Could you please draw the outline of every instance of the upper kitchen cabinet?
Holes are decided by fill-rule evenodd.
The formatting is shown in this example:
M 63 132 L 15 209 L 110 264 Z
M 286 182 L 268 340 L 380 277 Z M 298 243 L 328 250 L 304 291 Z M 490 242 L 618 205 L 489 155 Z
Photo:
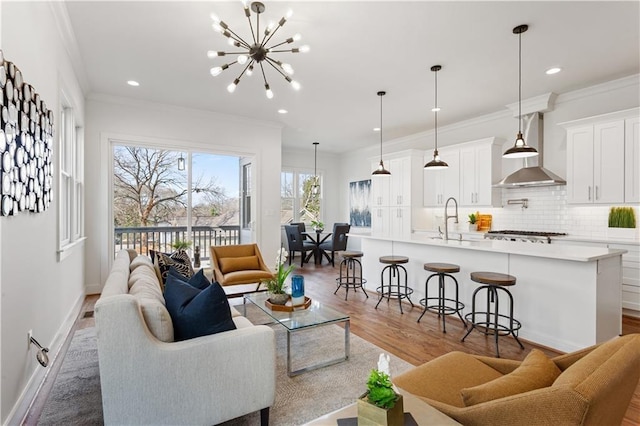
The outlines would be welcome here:
M 424 170 L 423 176 L 424 202 L 424 207 L 440 207 L 444 206 L 446 201 L 450 196 L 459 199 L 460 189 L 460 148 L 448 147 L 439 149 L 439 155 L 442 161 L 446 162 L 449 167 L 442 170 Z M 424 158 L 424 164 L 432 160 L 432 153 L 428 153 Z
M 460 205 L 473 207 L 492 206 L 501 206 L 501 190 L 492 186 L 498 182 L 501 176 L 501 143 L 495 138 L 487 138 L 463 144 L 457 145 L 460 149 Z
M 637 202 L 640 198 L 638 184 L 638 109 L 633 109 L 574 121 L 560 124 L 567 129 L 567 194 L 568 202 L 574 204 L 608 204 L 628 202 Z

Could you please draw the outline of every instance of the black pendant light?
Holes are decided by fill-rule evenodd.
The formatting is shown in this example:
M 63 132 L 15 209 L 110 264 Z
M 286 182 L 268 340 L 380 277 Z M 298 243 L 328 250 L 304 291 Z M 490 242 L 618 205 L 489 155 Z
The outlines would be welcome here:
M 319 195 L 320 191 L 319 180 L 317 173 L 317 148 L 319 144 L 319 142 L 313 142 L 315 152 L 314 153 L 314 184 L 312 185 L 311 192 L 313 196 L 315 196 Z
M 390 171 L 386 170 L 383 163 L 382 154 L 382 97 L 387 93 L 384 91 L 380 91 L 376 93 L 380 98 L 380 131 L 379 129 L 380 135 L 380 161 L 377 169 L 372 172 L 372 176 L 389 176 L 391 175 Z
M 440 159 L 438 151 L 437 138 L 437 118 L 439 109 L 438 105 L 437 96 L 437 72 L 443 68 L 439 65 L 435 65 L 430 68 L 435 74 L 435 101 L 433 110 L 435 119 L 435 125 L 434 129 L 435 139 L 435 146 L 432 160 L 425 164 L 424 168 L 428 170 L 442 170 L 448 168 L 448 164 Z
M 519 121 L 519 129 L 514 146 L 505 151 L 503 155 L 504 158 L 522 158 L 535 156 L 539 154 L 536 149 L 527 145 L 523 137 L 522 132 L 521 96 L 521 68 L 522 70 L 521 61 L 521 35 L 528 30 L 528 25 L 519 25 L 513 29 L 513 33 L 518 35 L 519 41 L 519 95 L 518 107 L 519 105 L 519 113 L 518 117 Z

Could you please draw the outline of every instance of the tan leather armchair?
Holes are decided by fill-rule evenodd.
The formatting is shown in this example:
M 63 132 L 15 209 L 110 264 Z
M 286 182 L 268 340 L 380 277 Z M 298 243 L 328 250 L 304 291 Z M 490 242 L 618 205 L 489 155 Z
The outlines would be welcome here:
M 257 244 L 249 244 L 218 246 L 210 246 L 211 263 L 213 272 L 213 277 L 220 285 L 225 286 L 254 283 L 258 283 L 263 279 L 268 279 L 273 277 L 273 272 L 268 268 L 263 259 Z
M 466 406 L 461 395 L 463 389 L 477 386 L 513 372 L 522 362 L 517 361 L 465 354 L 461 352 L 451 352 L 404 373 L 393 380 L 397 386 L 419 397 L 432 406 L 464 425 L 599 425 L 620 425 L 640 378 L 640 334 L 631 334 L 575 352 L 559 356 L 551 359 L 559 369 L 561 373 L 550 386 Z

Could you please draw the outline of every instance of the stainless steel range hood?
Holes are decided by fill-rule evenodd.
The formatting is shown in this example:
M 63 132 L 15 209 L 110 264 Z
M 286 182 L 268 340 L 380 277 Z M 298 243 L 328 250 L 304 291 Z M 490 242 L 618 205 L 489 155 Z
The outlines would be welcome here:
M 523 159 L 524 167 L 509 175 L 493 186 L 501 188 L 508 188 L 531 187 L 562 185 L 566 185 L 566 181 L 552 172 L 542 167 L 543 155 L 543 117 L 541 113 L 536 112 L 523 117 L 525 128 L 525 137 L 528 144 L 536 148 L 539 154 L 536 158 L 539 165 L 531 166 L 527 165 L 528 159 Z

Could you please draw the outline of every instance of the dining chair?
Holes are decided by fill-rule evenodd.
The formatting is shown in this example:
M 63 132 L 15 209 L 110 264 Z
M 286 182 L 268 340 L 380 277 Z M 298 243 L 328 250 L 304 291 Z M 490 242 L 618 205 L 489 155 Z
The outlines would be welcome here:
M 307 261 L 311 254 L 316 248 L 315 243 L 308 241 L 304 241 L 303 236 L 298 225 L 285 225 L 285 231 L 287 238 L 289 250 L 289 265 L 291 265 L 292 259 L 297 251 L 301 253 L 301 266 L 303 266 L 305 261 Z M 308 258 L 306 254 L 307 251 L 311 251 L 311 252 Z
M 319 248 L 323 251 L 324 256 L 331 262 L 332 266 L 336 266 L 334 260 L 336 251 L 342 251 L 346 250 L 347 246 L 348 233 L 350 229 L 350 225 L 347 223 L 334 223 L 332 237 L 328 240 L 320 244 Z M 326 252 L 331 252 L 330 259 Z
M 303 222 L 291 222 L 290 225 L 293 225 L 298 226 L 299 229 L 303 240 L 307 240 L 307 236 L 305 235 L 306 229 L 306 224 Z

